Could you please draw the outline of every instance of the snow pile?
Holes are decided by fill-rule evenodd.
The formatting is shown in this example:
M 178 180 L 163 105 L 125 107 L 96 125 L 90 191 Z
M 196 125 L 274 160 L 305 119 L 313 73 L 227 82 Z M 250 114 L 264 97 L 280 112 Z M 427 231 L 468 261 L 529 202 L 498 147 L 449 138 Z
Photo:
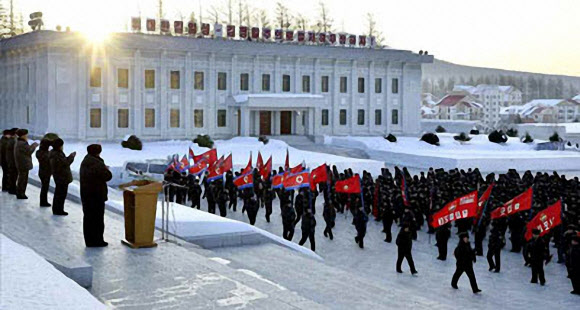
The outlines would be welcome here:
M 529 170 L 537 171 L 552 170 L 580 170 L 580 156 L 577 152 L 561 151 L 535 151 L 536 143 L 521 143 L 518 138 L 509 138 L 508 142 L 504 144 L 489 143 L 487 135 L 473 135 L 471 141 L 462 143 L 453 139 L 454 134 L 443 133 L 438 135 L 440 140 L 440 146 L 430 145 L 421 141 L 415 137 L 398 137 L 397 143 L 391 143 L 380 137 L 325 137 L 325 144 L 363 149 L 375 160 L 383 160 L 388 164 L 419 168 L 439 167 L 447 169 L 458 168 L 477 168 L 485 172 L 504 172 L 511 168 L 524 171 Z M 549 159 L 551 165 L 545 165 Z
M 0 272 L 0 309 L 57 309 L 61 310 L 68 309 L 106 309 L 104 305 L 83 288 L 57 270 L 53 266 L 32 250 L 14 242 L 3 234 L 0 234 Z

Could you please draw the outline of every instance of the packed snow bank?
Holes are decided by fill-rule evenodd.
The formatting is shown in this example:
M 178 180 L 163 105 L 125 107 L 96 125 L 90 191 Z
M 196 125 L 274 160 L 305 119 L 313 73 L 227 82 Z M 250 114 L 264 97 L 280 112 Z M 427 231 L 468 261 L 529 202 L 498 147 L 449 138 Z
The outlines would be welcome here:
M 22 309 L 106 309 L 106 307 L 87 291 L 72 280 L 68 278 L 56 269 L 34 251 L 15 242 L 0 233 L 0 284 L 0 309 Z
M 485 172 L 504 172 L 510 169 L 541 171 L 556 170 L 560 171 L 575 170 L 580 170 L 580 153 L 570 151 L 535 151 L 535 143 L 526 144 L 520 142 L 518 138 L 509 138 L 508 142 L 504 144 L 489 143 L 487 135 L 473 135 L 471 142 L 461 143 L 453 139 L 453 134 L 444 133 L 438 134 L 440 141 L 440 146 L 431 145 L 421 141 L 416 137 L 398 137 L 396 143 L 390 143 L 382 137 L 325 137 L 325 144 L 362 149 L 366 151 L 372 159 L 384 161 L 388 164 L 415 168 L 426 169 L 430 167 L 450 169 L 455 168 L 465 169 L 470 168 L 477 168 Z
M 351 167 L 358 172 L 365 170 L 378 173 L 385 164 L 379 161 L 350 158 L 320 153 L 299 150 L 289 146 L 283 141 L 271 139 L 266 146 L 256 138 L 250 137 L 239 137 L 228 140 L 216 140 L 214 146 L 218 151 L 218 156 L 227 155 L 232 153 L 234 169 L 239 169 L 246 166 L 251 152 L 254 165 L 260 150 L 265 162 L 272 154 L 274 170 L 284 165 L 286 157 L 286 150 L 289 150 L 291 166 L 295 166 L 305 161 L 308 167 L 313 168 L 325 163 L 337 166 L 340 171 Z M 209 150 L 186 140 L 169 140 L 171 141 L 144 142 L 142 151 L 135 151 L 121 147 L 120 143 L 102 142 L 103 151 L 101 156 L 109 167 L 122 167 L 126 161 L 142 161 L 152 159 L 166 160 L 172 154 L 187 155 L 190 147 L 196 155 Z M 65 142 L 64 149 L 66 154 L 76 151 L 77 157 L 71 167 L 73 171 L 78 171 L 83 158 L 86 154 L 86 147 L 91 143 L 87 142 Z

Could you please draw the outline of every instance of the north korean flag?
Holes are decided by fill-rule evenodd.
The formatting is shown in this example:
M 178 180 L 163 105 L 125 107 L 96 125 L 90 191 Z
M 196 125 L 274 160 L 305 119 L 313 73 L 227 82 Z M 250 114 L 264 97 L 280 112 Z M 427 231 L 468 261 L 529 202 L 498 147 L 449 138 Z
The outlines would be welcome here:
M 533 190 L 531 186 L 530 188 L 523 193 L 517 196 L 511 200 L 507 202 L 502 206 L 496 209 L 491 212 L 491 218 L 494 219 L 505 217 L 519 212 L 531 209 L 532 204 Z
M 214 165 L 217 160 L 217 151 L 216 149 L 212 149 L 200 155 L 196 156 L 194 156 L 194 162 L 196 162 L 203 158 L 207 159 L 208 161 L 209 166 L 210 166 Z
M 203 158 L 197 162 L 194 163 L 189 169 L 189 174 L 198 175 L 202 174 L 203 173 L 207 170 L 208 166 L 208 162 L 207 159 Z
M 225 159 L 220 159 L 211 169 L 210 167 L 210 171 L 208 175 L 208 180 L 213 181 L 213 180 L 222 178 L 224 173 L 231 170 L 233 165 L 232 164 L 232 156 L 231 154 L 224 160 Z
M 238 187 L 240 189 L 248 188 L 249 187 L 253 187 L 253 174 L 251 173 L 243 175 L 242 175 L 234 179 L 234 185 Z
M 267 179 L 271 172 L 272 168 L 272 156 L 270 156 L 266 163 L 263 166 L 261 170 L 259 170 L 260 173 L 263 180 L 267 180 Z
M 354 176 L 345 180 L 335 182 L 335 191 L 339 193 L 359 194 L 361 191 L 360 178 L 358 174 L 355 174 Z
M 188 158 L 184 155 L 180 162 L 179 163 L 178 168 L 177 166 L 177 171 L 181 173 L 182 173 L 188 170 L 189 168 L 189 162 Z
M 168 165 L 166 169 L 166 171 L 171 170 L 177 171 L 177 167 L 179 166 L 178 156 L 176 155 L 174 155 L 172 159 Z
M 194 161 L 195 163 L 195 156 L 193 151 L 190 147 L 189 150 L 189 159 Z
M 305 187 L 309 187 L 309 172 L 302 172 L 295 174 L 291 174 L 286 177 L 283 182 L 283 185 L 286 190 L 291 190 L 300 188 Z
M 288 174 L 288 172 L 284 172 L 276 175 L 272 178 L 272 188 L 279 188 L 283 186 L 283 182 L 286 177 Z
M 294 174 L 302 172 L 304 169 L 305 171 L 305 167 L 303 163 L 300 164 L 290 169 L 290 174 Z
M 327 166 L 328 165 L 324 164 L 312 170 L 311 175 L 311 189 L 314 190 L 317 184 L 325 182 L 327 182 L 328 178 L 327 173 Z
M 558 200 L 556 203 L 539 212 L 526 226 L 526 231 L 525 236 L 526 240 L 530 240 L 532 236 L 532 230 L 536 229 L 540 230 L 540 236 L 542 236 L 549 232 L 551 229 L 561 224 L 562 220 L 561 219 L 562 207 L 561 200 Z

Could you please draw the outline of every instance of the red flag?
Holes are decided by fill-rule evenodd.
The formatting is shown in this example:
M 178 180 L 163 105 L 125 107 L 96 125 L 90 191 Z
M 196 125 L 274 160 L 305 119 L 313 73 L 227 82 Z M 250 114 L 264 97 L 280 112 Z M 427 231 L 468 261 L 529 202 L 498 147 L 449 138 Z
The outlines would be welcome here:
M 240 189 L 246 188 L 249 187 L 253 187 L 253 175 L 252 173 L 248 173 L 250 174 L 242 175 L 234 179 L 234 185 L 235 185 Z
M 203 158 L 202 159 L 195 163 L 194 165 L 190 166 L 189 171 L 190 174 L 198 175 L 204 172 L 208 167 L 208 163 L 207 159 Z
M 436 228 L 443 225 L 454 221 L 460 219 L 468 218 L 476 216 L 477 206 L 478 205 L 477 196 L 478 195 L 477 191 L 473 191 L 473 192 L 467 195 L 457 198 L 449 203 L 443 208 L 434 214 L 433 215 L 431 224 L 433 228 Z
M 193 151 L 190 147 L 189 149 L 189 159 L 194 160 L 195 163 L 195 156 Z
M 286 190 L 290 190 L 309 186 L 309 172 L 301 172 L 301 173 L 290 175 L 284 179 L 283 184 L 283 185 Z
M 227 172 L 232 170 L 233 166 L 233 161 L 232 154 L 230 154 L 225 160 L 222 164 L 221 169 L 222 173 Z
M 340 193 L 359 194 L 361 191 L 360 178 L 358 174 L 357 174 L 352 177 L 345 180 L 335 182 L 335 192 Z
M 262 177 L 263 180 L 266 180 L 271 172 L 272 168 L 272 156 L 270 156 L 270 157 L 266 163 L 262 168 L 260 171 L 260 173 Z
M 486 190 L 478 200 L 478 205 L 475 220 L 474 218 L 474 223 L 477 223 L 477 221 L 481 216 L 484 208 L 490 196 L 495 183 L 491 183 Z
M 410 206 L 410 203 L 407 196 L 407 191 L 406 180 L 404 175 L 401 175 L 402 180 L 401 185 L 401 189 L 403 202 L 405 206 Z
M 188 158 L 184 155 L 180 162 L 179 162 L 176 170 L 181 173 L 187 171 L 189 168 L 189 162 Z
M 530 240 L 532 236 L 532 229 L 540 229 L 540 236 L 542 236 L 549 232 L 552 228 L 557 226 L 561 224 L 561 210 L 562 206 L 561 204 L 561 199 L 552 205 L 541 211 L 527 224 L 525 236 L 526 240 Z
M 279 188 L 283 186 L 283 182 L 286 177 L 289 174 L 286 172 L 275 175 L 272 179 L 272 188 Z
M 216 149 L 212 149 L 200 155 L 196 156 L 194 156 L 194 162 L 196 162 L 200 160 L 202 158 L 206 158 L 208 161 L 208 165 L 210 166 L 214 165 L 217 160 L 217 151 Z
M 290 168 L 289 157 L 289 151 L 287 148 L 287 151 L 285 163 L 284 170 L 286 171 Z
M 297 166 L 290 169 L 290 174 L 295 174 L 301 172 L 305 169 L 303 165 L 304 164 L 301 164 L 297 165 Z
M 531 187 L 523 193 L 517 196 L 511 200 L 507 202 L 501 207 L 497 208 L 491 212 L 491 218 L 495 219 L 507 216 L 523 211 L 531 209 L 533 193 L 532 187 Z
M 257 159 L 256 168 L 259 170 L 257 171 L 261 171 L 264 165 L 262 157 L 260 151 L 259 151 Z
M 252 154 L 250 151 L 250 155 L 248 163 L 246 167 L 242 170 L 241 174 L 244 175 L 251 172 L 252 170 Z
M 328 178 L 327 173 L 327 168 L 326 164 L 324 164 L 312 170 L 311 175 L 311 189 L 314 190 L 316 185 L 320 183 L 327 182 Z
M 225 159 L 223 159 L 223 156 L 211 167 L 208 176 L 209 181 L 223 177 L 223 173 L 224 173 L 231 170 L 232 168 L 232 156 L 231 154 Z

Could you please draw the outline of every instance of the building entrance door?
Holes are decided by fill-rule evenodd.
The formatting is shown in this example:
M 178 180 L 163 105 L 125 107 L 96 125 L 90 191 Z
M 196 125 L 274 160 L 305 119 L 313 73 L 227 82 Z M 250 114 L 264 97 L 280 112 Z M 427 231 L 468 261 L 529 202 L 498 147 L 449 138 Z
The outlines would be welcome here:
M 260 135 L 271 135 L 271 111 L 260 111 Z
M 292 132 L 292 111 L 281 111 L 280 114 L 280 134 L 283 135 L 290 135 Z

